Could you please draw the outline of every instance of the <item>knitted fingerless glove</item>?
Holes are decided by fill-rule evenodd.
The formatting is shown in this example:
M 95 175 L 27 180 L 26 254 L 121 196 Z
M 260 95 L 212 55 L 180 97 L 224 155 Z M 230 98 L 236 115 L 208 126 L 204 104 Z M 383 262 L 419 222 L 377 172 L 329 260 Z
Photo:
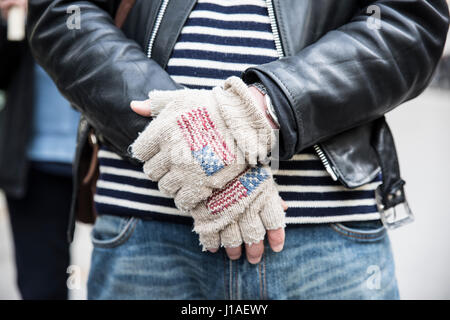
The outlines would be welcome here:
M 254 163 L 267 156 L 275 140 L 271 127 L 264 114 L 253 101 L 253 97 L 244 82 L 235 76 L 225 80 L 224 88 L 217 87 L 212 90 L 201 90 L 185 89 L 173 91 L 153 91 L 149 93 L 152 115 L 158 115 L 139 136 L 131 146 L 131 151 L 134 158 L 144 162 L 144 171 L 153 181 L 159 181 L 159 190 L 175 198 L 175 203 L 180 210 L 189 211 L 201 201 L 210 196 L 214 189 L 219 189 L 242 172 L 247 166 L 247 162 Z
M 191 213 L 194 220 L 194 231 L 198 233 L 203 250 L 210 248 L 217 248 L 221 246 L 234 247 L 241 245 L 243 241 L 249 244 L 256 243 L 264 239 L 266 230 L 272 230 L 285 226 L 285 216 L 270 168 L 266 166 L 259 166 L 249 169 L 228 183 L 224 188 L 217 190 L 205 201 L 199 204 Z

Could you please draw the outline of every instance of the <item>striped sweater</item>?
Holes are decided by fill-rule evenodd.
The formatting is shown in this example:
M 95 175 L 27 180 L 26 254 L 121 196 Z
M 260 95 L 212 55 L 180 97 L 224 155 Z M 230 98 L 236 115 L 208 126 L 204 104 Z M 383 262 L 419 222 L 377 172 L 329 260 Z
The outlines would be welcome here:
M 276 48 L 265 0 L 198 0 L 183 28 L 167 65 L 167 71 L 175 81 L 189 88 L 209 89 L 222 84 L 224 79 L 234 75 L 238 76 L 248 67 L 271 62 L 279 58 Z M 375 190 L 381 181 L 380 175 L 370 183 L 356 189 L 347 189 L 340 183 L 331 178 L 313 149 L 308 149 L 288 160 L 280 162 L 279 169 L 274 175 L 281 197 L 288 203 L 287 224 L 338 222 L 342 221 L 379 219 L 375 199 Z M 103 147 L 99 152 L 100 171 L 95 198 L 97 214 L 130 215 L 146 218 L 192 221 L 188 215 L 177 210 L 172 199 L 162 194 L 157 187 L 157 183 L 150 181 L 142 171 L 142 167 L 136 167 L 125 161 L 115 154 Z

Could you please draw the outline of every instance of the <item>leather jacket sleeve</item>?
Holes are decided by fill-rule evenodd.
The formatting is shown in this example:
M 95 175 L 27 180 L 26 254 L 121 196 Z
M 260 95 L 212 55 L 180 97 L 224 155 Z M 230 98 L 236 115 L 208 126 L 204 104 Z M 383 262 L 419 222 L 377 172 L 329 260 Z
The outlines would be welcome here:
M 112 13 L 117 3 L 113 1 L 55 1 L 29 0 L 29 7 L 27 33 L 32 53 L 37 61 L 49 74 L 65 97 L 80 111 L 99 134 L 117 152 L 126 156 L 128 147 L 145 127 L 149 120 L 134 113 L 129 107 L 131 100 L 143 100 L 148 98 L 148 92 L 155 89 L 170 90 L 180 88 L 155 61 L 148 59 L 143 50 L 134 40 L 129 39 L 113 24 Z M 69 6 L 76 6 L 81 14 L 80 28 L 69 29 L 67 25 L 68 18 L 73 12 Z
M 295 54 L 270 63 L 250 68 L 243 73 L 243 78 L 247 83 L 262 82 L 266 87 L 272 100 L 281 124 L 281 134 L 280 155 L 283 160 L 307 147 L 328 139 L 342 132 L 377 119 L 400 104 L 419 95 L 427 86 L 442 53 L 448 28 L 448 8 L 445 0 L 419 0 L 415 1 L 391 0 L 361 1 L 363 5 L 359 13 L 346 24 L 335 30 L 330 31 L 314 43 Z M 368 28 L 368 5 L 376 5 L 381 9 L 380 29 Z M 287 24 L 296 23 L 288 20 Z

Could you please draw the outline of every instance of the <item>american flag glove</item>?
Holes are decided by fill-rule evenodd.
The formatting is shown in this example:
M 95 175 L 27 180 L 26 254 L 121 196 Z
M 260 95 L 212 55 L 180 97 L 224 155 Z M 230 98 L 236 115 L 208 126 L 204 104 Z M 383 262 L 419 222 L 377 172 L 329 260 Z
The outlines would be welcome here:
M 130 147 L 134 158 L 144 162 L 144 171 L 152 181 L 158 181 L 159 189 L 164 193 L 174 197 L 177 208 L 183 211 L 189 211 L 212 194 L 214 189 L 220 189 L 246 169 L 249 164 L 255 165 L 266 158 L 275 142 L 275 136 L 271 127 L 263 112 L 255 103 L 252 95 L 243 81 L 235 76 L 225 80 L 223 87 L 216 87 L 211 90 L 185 89 L 172 91 L 153 91 L 149 94 L 152 116 L 156 116 Z
M 224 188 L 217 190 L 205 201 L 199 204 L 191 213 L 194 220 L 194 231 L 199 234 L 200 243 L 204 250 L 222 247 L 237 247 L 243 243 L 252 244 L 263 240 L 267 230 L 274 230 L 285 226 L 285 213 L 282 207 L 280 198 L 270 168 L 266 166 L 249 167 L 240 175 L 228 183 Z

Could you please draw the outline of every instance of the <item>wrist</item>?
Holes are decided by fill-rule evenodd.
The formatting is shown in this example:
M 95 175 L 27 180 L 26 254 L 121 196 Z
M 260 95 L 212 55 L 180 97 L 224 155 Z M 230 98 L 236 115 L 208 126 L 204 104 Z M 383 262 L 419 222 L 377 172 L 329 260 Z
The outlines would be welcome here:
M 261 110 L 264 114 L 270 125 L 273 129 L 279 129 L 279 125 L 277 120 L 273 118 L 273 117 L 269 111 L 269 107 L 267 103 L 267 99 L 266 97 L 267 93 L 262 91 L 259 87 L 254 85 L 250 85 L 249 88 L 250 91 L 255 100 L 256 104 Z

